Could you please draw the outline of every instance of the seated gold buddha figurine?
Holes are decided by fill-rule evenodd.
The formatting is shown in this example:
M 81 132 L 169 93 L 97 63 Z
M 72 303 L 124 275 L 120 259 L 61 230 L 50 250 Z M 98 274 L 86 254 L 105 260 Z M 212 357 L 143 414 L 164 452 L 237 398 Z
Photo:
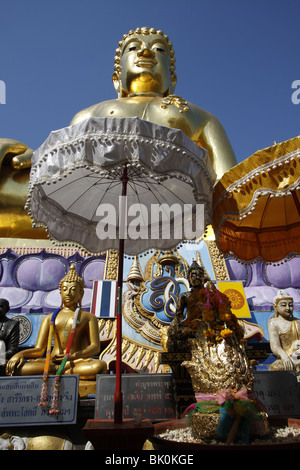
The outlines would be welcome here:
M 269 318 L 268 327 L 271 351 L 277 356 L 277 360 L 269 366 L 269 370 L 296 370 L 296 372 L 300 372 L 300 320 L 293 316 L 294 305 L 292 297 L 284 290 L 279 290 L 274 299 L 273 304 L 275 313 Z
M 215 116 L 195 105 L 173 94 L 177 80 L 175 72 L 175 60 L 173 47 L 168 37 L 162 31 L 151 28 L 143 27 L 124 35 L 116 52 L 113 82 L 118 95 L 117 99 L 101 102 L 79 112 L 74 117 L 70 124 L 78 123 L 91 117 L 136 117 L 165 126 L 180 129 L 192 140 L 208 151 L 218 178 L 226 171 L 236 164 L 236 159 L 230 143 L 223 127 Z
M 107 369 L 106 363 L 98 359 L 91 357 L 99 354 L 100 350 L 99 330 L 98 329 L 97 318 L 92 314 L 81 309 L 81 302 L 84 291 L 84 286 L 83 279 L 78 276 L 74 265 L 72 265 L 68 273 L 60 282 L 59 286 L 62 302 L 61 308 L 56 317 L 54 322 L 53 329 L 54 345 L 51 354 L 49 369 L 49 374 L 55 374 L 62 362 L 65 356 L 72 328 L 75 313 L 77 308 L 80 308 L 74 335 L 69 355 L 63 371 L 64 374 L 78 374 L 82 380 L 94 380 L 97 374 L 105 373 Z M 45 361 L 44 355 L 46 351 L 48 342 L 52 314 L 45 316 L 41 324 L 36 344 L 34 348 L 24 350 L 17 353 L 8 361 L 6 369 L 7 375 L 42 375 L 44 371 Z

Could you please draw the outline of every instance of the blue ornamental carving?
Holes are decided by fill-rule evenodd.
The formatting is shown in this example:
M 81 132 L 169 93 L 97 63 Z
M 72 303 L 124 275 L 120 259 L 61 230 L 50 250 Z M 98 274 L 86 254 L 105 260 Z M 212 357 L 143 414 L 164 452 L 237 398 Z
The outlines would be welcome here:
M 164 266 L 162 275 L 153 279 L 151 279 L 145 282 L 145 289 L 141 297 L 141 306 L 148 312 L 155 315 L 158 321 L 168 324 L 172 321 L 175 315 L 177 298 L 180 294 L 188 290 L 188 281 L 183 277 L 175 277 L 175 266 Z

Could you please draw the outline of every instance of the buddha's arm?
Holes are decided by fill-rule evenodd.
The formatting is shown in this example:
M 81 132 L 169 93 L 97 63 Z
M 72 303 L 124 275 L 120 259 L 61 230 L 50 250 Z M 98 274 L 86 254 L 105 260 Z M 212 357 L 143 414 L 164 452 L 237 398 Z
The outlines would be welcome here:
M 225 131 L 218 119 L 211 115 L 210 116 L 207 122 L 200 130 L 198 138 L 198 143 L 209 152 L 210 157 L 215 171 L 217 175 L 217 179 L 220 179 L 224 173 L 237 164 L 236 158 L 232 147 Z
M 274 354 L 280 358 L 283 351 L 280 340 L 278 332 L 275 324 L 274 323 L 274 318 L 272 322 L 272 320 L 269 322 L 268 329 L 270 344 L 270 348 L 273 354 Z
M 23 357 L 26 359 L 35 359 L 43 356 L 46 350 L 48 339 L 50 324 L 50 316 L 46 316 L 41 323 L 36 343 L 35 347 L 22 351 Z
M 284 365 L 285 370 L 292 370 L 293 368 L 293 364 L 291 359 L 282 347 L 278 331 L 273 318 L 269 323 L 268 329 L 270 342 L 270 348 L 273 354 L 274 354 L 280 359 L 281 359 Z
M 17 321 L 16 323 L 12 330 L 7 339 L 6 350 L 6 359 L 8 360 L 18 351 L 19 341 L 19 324 Z
M 181 323 L 182 319 L 183 321 L 185 306 L 186 308 L 187 299 L 185 294 L 181 294 L 178 299 L 177 302 L 176 306 L 175 319 L 175 323 Z
M 49 315 L 43 319 L 41 324 L 36 344 L 34 348 L 26 349 L 17 353 L 8 361 L 6 369 L 8 375 L 12 375 L 17 368 L 21 367 L 25 359 L 36 359 L 42 357 L 45 352 L 47 344 L 49 329 Z

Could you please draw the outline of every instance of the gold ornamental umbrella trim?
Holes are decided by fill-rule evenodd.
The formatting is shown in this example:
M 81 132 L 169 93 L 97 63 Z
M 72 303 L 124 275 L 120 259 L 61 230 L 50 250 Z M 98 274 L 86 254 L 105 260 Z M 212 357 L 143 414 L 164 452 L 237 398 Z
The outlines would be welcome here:
M 220 181 L 215 185 L 213 197 L 213 226 L 219 247 L 225 253 L 231 253 L 239 259 L 249 262 L 260 259 L 265 261 L 276 262 L 291 254 L 296 254 L 300 252 L 300 205 L 299 197 L 300 183 L 300 136 L 295 138 L 259 151 L 224 174 Z
M 281 174 L 287 170 L 287 165 L 293 164 L 296 160 L 300 158 L 300 137 L 292 139 L 293 145 L 299 147 L 293 149 L 287 154 L 282 154 L 285 148 L 290 148 L 292 145 L 282 145 L 288 143 L 279 144 L 257 152 L 253 155 L 234 167 L 223 175 L 223 176 L 214 188 L 214 197 L 213 208 L 215 209 L 224 199 L 237 194 L 244 188 L 252 184 L 260 187 L 253 192 L 260 191 L 263 193 L 273 191 L 287 191 L 287 187 L 296 182 L 299 183 L 300 174 L 295 172 L 289 175 L 289 179 L 294 181 L 288 183 Z M 248 203 L 246 198 L 242 197 L 237 200 L 238 204 L 243 208 L 247 207 Z M 262 160 L 266 160 L 261 164 Z
M 285 197 L 292 197 L 298 219 L 300 215 L 300 204 L 297 195 L 295 191 L 299 192 L 300 176 L 295 183 L 284 190 L 278 190 L 278 191 L 265 188 L 263 191 L 258 190 L 253 193 L 253 197 L 250 203 L 244 208 L 239 211 L 237 207 L 235 210 L 230 211 L 230 204 L 223 204 L 222 211 L 224 210 L 224 205 L 228 207 L 228 213 L 222 213 L 224 219 L 221 221 L 219 231 L 223 222 L 231 220 L 237 222 L 241 221 L 247 218 L 252 215 L 259 205 L 260 200 L 264 201 L 265 205 L 274 198 L 282 198 L 283 202 Z M 214 214 L 214 218 L 221 211 L 217 210 Z M 263 218 L 259 219 L 263 221 Z
M 226 172 L 215 186 L 214 193 L 214 204 L 219 204 L 219 199 L 221 200 L 231 191 L 238 190 L 242 185 L 255 180 L 258 176 L 266 174 L 272 170 L 276 170 L 276 168 L 280 171 L 283 164 L 288 163 L 297 156 L 300 158 L 300 135 L 294 138 L 258 151 Z M 277 185 L 275 184 L 272 189 L 277 189 Z

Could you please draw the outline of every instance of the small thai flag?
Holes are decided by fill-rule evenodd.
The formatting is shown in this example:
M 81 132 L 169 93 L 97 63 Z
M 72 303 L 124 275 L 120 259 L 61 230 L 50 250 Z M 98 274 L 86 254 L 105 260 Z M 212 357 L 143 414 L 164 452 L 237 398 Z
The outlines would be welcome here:
M 116 305 L 117 285 L 117 281 L 93 281 L 92 301 L 91 308 L 91 313 L 95 314 L 96 317 L 101 318 L 109 318 L 116 317 Z

